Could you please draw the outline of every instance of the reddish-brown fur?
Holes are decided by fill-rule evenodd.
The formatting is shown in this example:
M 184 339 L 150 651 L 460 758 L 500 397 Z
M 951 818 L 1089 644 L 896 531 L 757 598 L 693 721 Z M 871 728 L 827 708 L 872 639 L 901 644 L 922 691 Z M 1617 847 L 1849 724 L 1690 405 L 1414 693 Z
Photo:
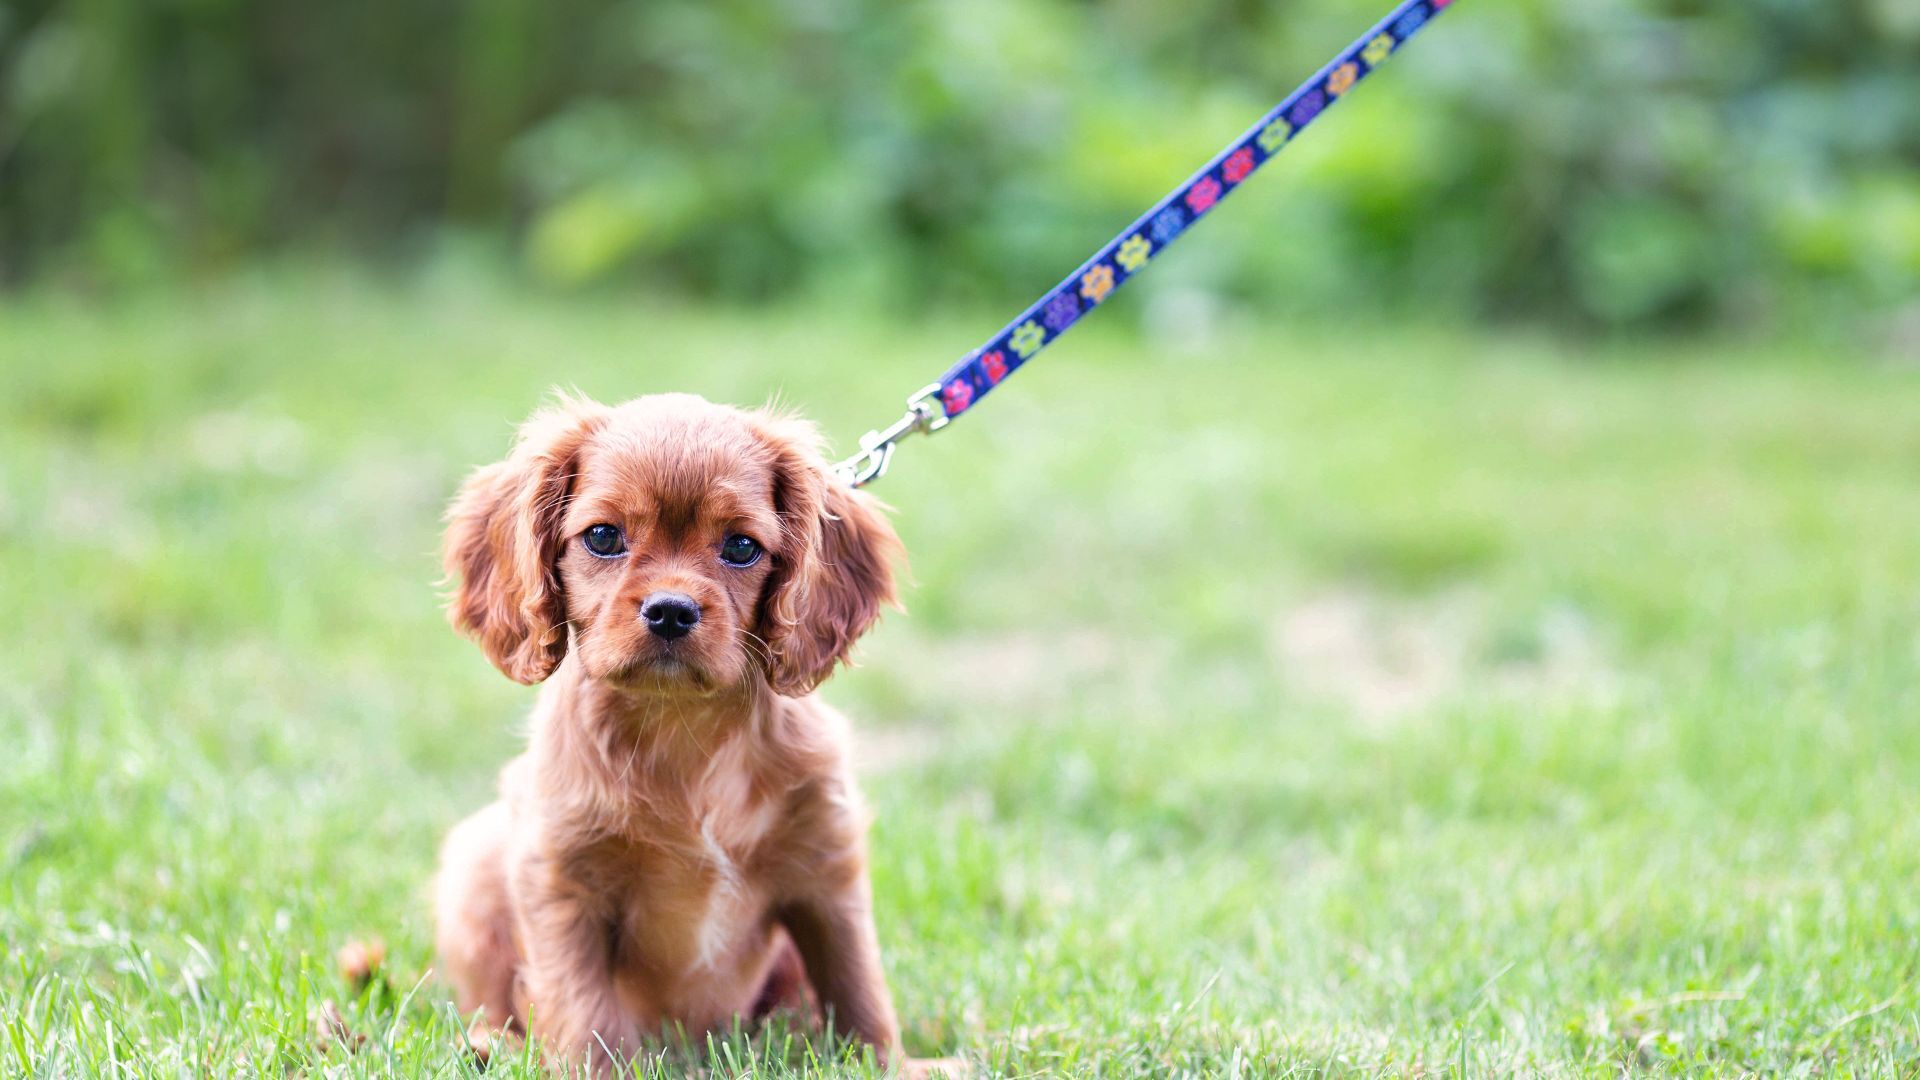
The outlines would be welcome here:
M 840 1029 L 898 1061 L 898 1032 L 877 949 L 866 868 L 865 812 L 848 767 L 848 723 L 811 693 L 893 598 L 898 541 L 873 502 L 829 478 L 810 425 L 766 412 L 742 412 L 678 394 L 607 406 L 571 397 L 529 419 L 506 461 L 477 470 L 451 507 L 443 557 L 457 584 L 448 615 L 511 679 L 545 683 L 533 713 L 529 748 L 502 771 L 499 800 L 458 825 L 444 843 L 435 897 L 439 962 L 464 1012 L 483 1010 L 487 1024 L 535 1036 L 554 1060 L 590 1060 L 601 1070 L 671 1024 L 694 1035 L 740 1016 L 818 999 Z M 642 599 L 660 589 L 694 598 L 702 620 L 686 638 L 669 642 L 650 634 L 638 612 Z M 629 549 L 621 558 L 596 559 L 580 539 L 597 522 L 621 526 Z M 718 545 L 732 532 L 757 539 L 766 554 L 746 569 L 721 562 Z

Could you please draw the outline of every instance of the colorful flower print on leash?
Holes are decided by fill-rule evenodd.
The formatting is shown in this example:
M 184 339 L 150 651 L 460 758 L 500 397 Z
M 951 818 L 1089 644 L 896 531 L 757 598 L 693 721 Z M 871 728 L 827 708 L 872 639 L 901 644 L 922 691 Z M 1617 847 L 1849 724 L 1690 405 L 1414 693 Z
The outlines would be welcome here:
M 965 410 L 971 403 L 973 396 L 971 383 L 964 380 L 949 383 L 942 388 L 941 393 L 942 406 L 949 417 Z
M 1105 298 L 1114 288 L 1115 279 L 1112 268 L 1104 264 L 1098 264 L 1086 272 L 1082 277 L 1080 292 L 1090 303 L 1097 304 Z
M 1271 121 L 1260 133 L 1257 140 L 1264 151 L 1271 155 L 1284 145 L 1293 132 L 1293 125 L 1287 120 L 1282 118 Z
M 1046 334 L 1037 323 L 1030 319 L 1018 327 L 1011 336 L 1009 344 L 1023 360 L 1037 352 L 1045 340 Z
M 1325 95 L 1322 90 L 1315 88 L 1304 95 L 1296 102 L 1289 117 L 1296 127 L 1303 126 L 1313 120 L 1324 108 L 1326 101 Z
M 1186 213 L 1178 206 L 1168 206 L 1155 217 L 1150 226 L 1153 240 L 1163 246 L 1179 235 L 1186 225 Z
M 1221 185 L 1218 181 L 1209 176 L 1194 184 L 1187 194 L 1185 200 L 1196 216 L 1204 212 L 1216 203 L 1221 191 Z
M 1254 170 L 1254 153 L 1251 147 L 1241 147 L 1228 157 L 1222 167 L 1222 174 L 1227 182 L 1237 184 Z
M 1054 296 L 1048 303 L 1043 314 L 1043 318 L 1048 328 L 1056 332 L 1064 330 L 1076 320 L 1081 312 L 1078 298 L 1072 292 L 1061 292 Z

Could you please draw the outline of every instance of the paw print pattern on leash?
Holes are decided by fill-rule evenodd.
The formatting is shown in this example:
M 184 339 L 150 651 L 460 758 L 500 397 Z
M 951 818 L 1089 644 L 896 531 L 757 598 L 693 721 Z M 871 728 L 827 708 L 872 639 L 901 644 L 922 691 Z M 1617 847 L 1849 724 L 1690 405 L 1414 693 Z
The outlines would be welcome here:
M 1142 216 L 1079 269 L 1006 326 L 984 346 L 955 365 L 939 380 L 939 398 L 949 417 L 970 406 L 1135 275 L 1212 208 L 1390 56 L 1437 13 L 1449 7 L 1453 0 L 1406 0 L 1284 100 L 1204 168 Z

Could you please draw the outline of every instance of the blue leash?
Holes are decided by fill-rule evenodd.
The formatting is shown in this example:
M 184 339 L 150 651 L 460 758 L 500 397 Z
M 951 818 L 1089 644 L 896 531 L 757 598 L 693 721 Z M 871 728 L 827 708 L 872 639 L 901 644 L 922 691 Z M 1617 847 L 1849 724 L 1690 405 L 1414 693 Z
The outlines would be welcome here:
M 886 473 L 898 441 L 913 433 L 937 431 L 952 422 L 1133 277 L 1298 134 L 1454 0 L 1404 0 L 1391 13 L 1288 96 L 1277 107 L 984 344 L 961 359 L 937 380 L 909 398 L 907 414 L 887 428 L 869 432 L 860 439 L 860 452 L 834 467 L 855 488 Z

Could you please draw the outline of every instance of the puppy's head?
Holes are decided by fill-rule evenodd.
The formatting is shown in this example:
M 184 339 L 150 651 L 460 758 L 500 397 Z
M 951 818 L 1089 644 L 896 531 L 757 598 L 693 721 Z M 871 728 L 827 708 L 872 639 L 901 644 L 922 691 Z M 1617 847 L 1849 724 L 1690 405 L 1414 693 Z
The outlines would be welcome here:
M 706 693 L 762 678 L 781 694 L 804 694 L 824 679 L 895 596 L 892 568 L 900 543 L 872 501 L 830 478 L 811 424 L 765 411 L 744 412 L 685 395 L 659 395 L 611 407 L 567 397 L 527 420 L 508 459 L 473 473 L 450 509 L 443 553 L 446 569 L 458 579 L 448 616 L 509 677 L 527 684 L 547 678 L 571 650 L 584 676 L 636 691 Z

